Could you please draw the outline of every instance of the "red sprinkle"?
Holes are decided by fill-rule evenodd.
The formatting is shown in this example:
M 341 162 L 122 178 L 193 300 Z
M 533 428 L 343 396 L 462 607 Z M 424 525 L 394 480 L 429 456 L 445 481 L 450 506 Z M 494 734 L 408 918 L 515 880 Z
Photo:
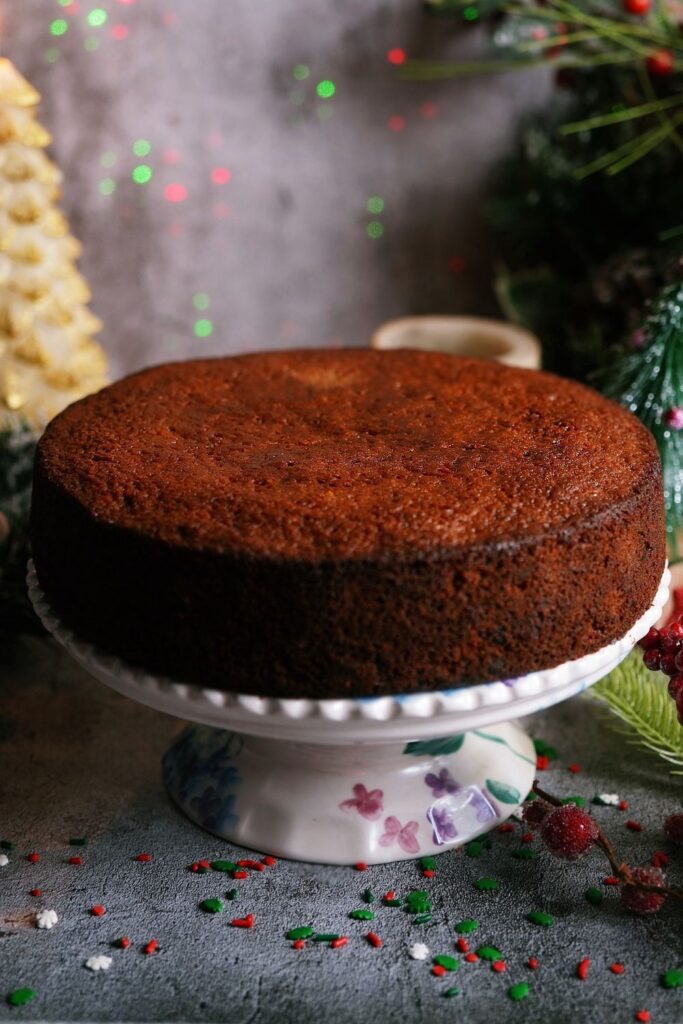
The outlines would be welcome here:
M 499 973 L 506 972 L 507 968 L 505 961 L 501 960 L 495 960 L 491 966 L 493 971 Z
M 269 867 L 274 867 L 277 862 L 276 858 L 270 855 L 267 855 L 262 858 L 262 863 Z
M 106 912 L 106 908 L 102 905 L 93 905 L 90 911 L 91 915 L 95 916 L 100 917 L 104 916 Z
M 640 1010 L 635 1013 L 635 1020 L 643 1024 L 647 1024 L 651 1020 L 651 1016 L 648 1010 Z
M 384 896 L 384 900 L 393 900 L 395 897 L 395 891 L 393 890 L 388 890 Z
M 40 855 L 36 852 L 32 852 L 28 854 L 26 859 L 31 863 L 36 863 L 40 861 Z
M 242 928 L 254 928 L 254 918 L 253 914 L 248 914 L 243 918 L 236 918 L 231 920 L 230 924 L 235 927 Z
M 446 968 L 437 964 L 432 967 L 431 971 L 433 975 L 439 977 L 443 977 L 446 973 Z
M 367 933 L 366 937 L 369 943 L 375 948 L 381 948 L 382 944 L 382 940 L 373 932 L 371 931 Z
M 475 962 L 479 959 L 476 953 L 470 952 L 465 955 L 464 960 L 471 963 Z
M 500 833 L 509 833 L 514 831 L 514 826 L 511 822 L 506 822 L 499 826 L 497 830 Z
M 148 853 L 141 853 L 134 858 L 138 862 L 148 862 L 152 860 L 152 855 Z
M 72 865 L 82 865 L 84 862 L 82 856 L 73 856 L 69 858 L 68 863 Z
M 199 868 L 199 864 L 197 862 L 190 864 L 190 870 L 195 873 L 198 872 Z
M 468 943 L 466 939 L 462 937 L 459 937 L 456 943 L 456 947 L 460 953 L 466 953 L 469 951 L 469 947 Z
M 612 973 L 616 975 L 620 975 L 625 972 L 625 968 L 623 964 L 615 962 L 611 964 L 609 969 Z
M 577 763 L 573 763 L 568 766 L 569 773 L 570 772 L 573 774 L 577 774 L 581 772 L 581 766 Z
M 248 868 L 252 870 L 265 871 L 265 866 L 261 862 L 251 859 L 241 859 L 236 862 L 239 867 L 244 868 Z
M 37 898 L 42 896 L 42 890 L 37 888 L 33 888 L 35 889 L 30 890 L 30 895 Z
M 532 970 L 537 969 L 538 965 L 538 961 L 535 957 L 530 957 L 527 962 L 527 966 Z
M 298 939 L 293 941 L 292 947 L 293 949 L 300 950 L 305 947 L 305 941 L 302 939 Z
M 435 872 L 436 873 L 434 869 L 424 869 L 422 872 L 423 877 L 427 878 L 431 878 L 435 876 Z
M 157 951 L 158 947 L 158 940 L 152 939 L 144 946 L 143 951 L 146 955 L 152 955 Z
M 638 832 L 642 832 L 642 825 L 639 823 L 631 819 L 626 822 L 626 827 L 633 831 Z
M 604 878 L 603 883 L 609 886 L 615 886 L 620 884 L 620 879 L 616 876 L 611 875 Z
M 348 938 L 345 936 L 340 936 L 330 942 L 330 948 L 337 949 L 335 948 L 340 948 L 348 944 Z
M 244 870 L 237 870 L 239 871 L 234 871 L 232 877 L 239 880 L 248 878 L 248 872 Z
M 618 805 L 618 809 L 623 811 L 628 810 L 629 806 L 627 801 L 625 800 L 621 800 Z
M 354 866 L 355 870 L 362 872 L 368 870 L 368 863 L 360 861 L 362 862 L 357 862 Z
M 659 868 L 666 867 L 669 863 L 670 859 L 668 854 L 662 851 L 656 851 L 651 858 L 651 864 L 655 867 Z
M 583 958 L 577 966 L 576 972 L 577 978 L 583 981 L 587 979 L 588 972 L 590 965 L 590 958 Z
M 129 948 L 130 944 L 129 937 L 123 936 L 118 939 L 116 944 L 118 948 L 125 949 Z
M 536 761 L 536 766 L 538 770 L 546 770 L 549 766 L 549 757 L 546 755 L 538 755 Z
M 534 833 L 530 832 L 526 832 L 521 837 L 521 843 L 531 843 L 534 839 Z
M 198 863 L 198 867 L 206 869 L 210 869 L 210 861 L 207 859 L 202 859 L 197 862 Z

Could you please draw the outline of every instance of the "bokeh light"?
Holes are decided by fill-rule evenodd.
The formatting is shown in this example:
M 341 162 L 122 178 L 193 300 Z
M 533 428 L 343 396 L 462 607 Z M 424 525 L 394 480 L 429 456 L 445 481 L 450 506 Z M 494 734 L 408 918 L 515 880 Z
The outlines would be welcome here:
M 107 168 L 112 167 L 116 163 L 117 157 L 115 152 L 111 151 L 105 151 L 100 158 L 100 162 L 101 166 Z
M 111 33 L 112 38 L 118 41 L 121 41 L 127 38 L 129 34 L 129 27 L 123 24 L 119 23 L 112 26 Z
M 372 221 L 367 224 L 366 232 L 369 238 L 374 239 L 380 238 L 384 233 L 384 227 L 380 221 Z
M 196 321 L 194 325 L 194 333 L 196 337 L 201 338 L 209 337 L 213 332 L 213 324 L 211 320 L 205 318 L 201 318 Z
M 98 38 L 94 37 L 89 37 L 85 39 L 83 46 L 87 52 L 94 52 L 101 46 L 101 42 Z
M 367 201 L 367 211 L 372 214 L 381 214 L 384 209 L 384 200 L 378 196 L 371 196 Z
M 60 51 L 57 47 L 50 47 L 45 53 L 45 59 L 48 63 L 52 64 L 59 60 L 60 56 L 61 56 Z
M 293 69 L 292 74 L 295 79 L 299 81 L 302 81 L 306 79 L 310 76 L 310 69 L 307 65 L 303 64 L 296 64 Z
M 50 33 L 54 36 L 58 37 L 64 35 L 68 30 L 69 24 L 63 17 L 52 21 L 50 25 Z
M 194 307 L 199 311 L 203 311 L 209 308 L 210 304 L 210 297 L 208 293 L 204 292 L 198 292 L 193 295 L 192 303 Z
M 232 174 L 229 168 L 217 166 L 213 168 L 211 172 L 211 181 L 215 184 L 220 184 L 218 185 L 226 184 L 231 180 Z
M 167 201 L 174 203 L 184 202 L 188 195 L 188 190 L 182 183 L 171 183 L 164 188 L 164 196 Z
M 322 99 L 328 99 L 334 96 L 336 89 L 335 84 L 330 80 L 322 80 L 317 84 L 316 89 L 317 95 Z
M 430 101 L 425 101 L 420 107 L 420 112 L 424 118 L 433 118 L 437 116 L 438 110 L 436 104 Z
M 406 126 L 406 120 L 404 116 L 400 115 L 392 115 L 388 120 L 387 124 L 389 129 L 390 130 L 397 133 L 403 131 Z
M 132 180 L 138 184 L 146 184 L 152 179 L 152 170 L 147 164 L 139 164 L 132 170 Z
M 406 59 L 406 54 L 404 50 L 400 48 L 393 48 L 388 51 L 387 56 L 389 63 L 396 65 L 400 65 L 404 63 Z
M 474 6 L 471 5 L 464 8 L 463 13 L 463 19 L 470 21 L 476 21 L 479 17 L 479 13 L 478 9 Z
M 86 19 L 87 22 L 90 27 L 100 27 L 104 25 L 108 18 L 107 12 L 104 8 L 98 7 L 99 8 L 94 8 L 87 14 Z
M 109 196 L 115 191 L 116 187 L 116 183 L 114 179 L 108 177 L 101 180 L 99 184 L 99 190 L 102 195 Z
M 133 154 L 139 157 L 146 157 L 150 152 L 152 147 L 148 140 L 142 138 L 135 141 L 132 146 Z

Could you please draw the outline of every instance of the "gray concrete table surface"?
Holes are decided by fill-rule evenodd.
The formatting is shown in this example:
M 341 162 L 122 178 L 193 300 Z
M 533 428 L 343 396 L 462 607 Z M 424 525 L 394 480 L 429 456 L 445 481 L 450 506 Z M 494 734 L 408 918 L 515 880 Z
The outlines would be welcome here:
M 274 868 L 234 884 L 222 873 L 193 874 L 188 865 L 200 858 L 237 857 L 243 852 L 200 831 L 174 809 L 160 785 L 160 758 L 179 722 L 117 695 L 90 678 L 48 640 L 26 638 L 4 653 L 0 676 L 0 836 L 17 844 L 0 876 L 0 1019 L 59 1021 L 223 1021 L 239 1024 L 299 1021 L 372 1022 L 511 1021 L 533 1024 L 634 1021 L 636 1011 L 648 1009 L 654 1024 L 672 1024 L 683 1019 L 683 989 L 667 990 L 660 985 L 663 971 L 681 965 L 681 908 L 670 905 L 654 918 L 638 919 L 624 911 L 614 891 L 600 885 L 608 866 L 596 852 L 573 865 L 553 859 L 535 838 L 537 860 L 514 859 L 522 834 L 493 834 L 491 848 L 475 858 L 453 851 L 439 856 L 434 879 L 423 879 L 417 861 L 373 867 L 366 871 L 279 861 Z M 681 862 L 661 833 L 663 817 L 681 805 L 682 788 L 655 756 L 628 746 L 590 699 L 582 696 L 528 721 L 532 733 L 556 745 L 560 756 L 542 776 L 547 788 L 559 795 L 617 793 L 629 801 L 629 812 L 598 806 L 594 812 L 630 863 L 646 863 L 657 848 L 673 852 L 669 878 L 681 884 Z M 432 975 L 430 961 L 416 962 L 407 955 L 410 943 L 423 940 L 433 953 L 455 953 L 455 924 L 465 917 L 481 922 L 471 946 L 490 942 L 502 951 L 508 970 L 497 975 L 485 961 L 462 963 L 456 974 L 441 980 Z M 374 950 L 363 937 L 369 926 L 347 919 L 367 886 L 379 897 L 391 888 L 403 896 L 412 888 L 429 889 L 434 906 L 432 923 L 418 927 L 409 914 L 377 903 L 373 927 L 385 944 Z M 288 928 L 303 923 L 351 937 L 346 948 L 310 944 L 298 953 L 284 935 Z M 240 892 L 224 914 L 210 916 L 198 909 L 202 898 L 223 896 L 232 883 Z M 20 985 L 34 987 L 37 998 L 24 1008 L 9 1008 L 3 997 Z M 33 916 L 39 908 L 56 909 L 60 920 L 52 931 L 37 930 Z M 93 974 L 83 964 L 96 953 L 114 957 L 110 971 Z M 551 912 L 556 921 L 549 929 L 531 925 L 525 915 L 538 908 Z M 506 989 L 521 980 L 532 986 L 525 1002 L 511 1002 Z M 251 932 L 229 927 L 230 918 L 252 912 L 257 923 Z M 499 892 L 479 893 L 472 884 L 483 875 L 501 880 Z M 607 893 L 601 908 L 590 905 L 582 894 L 596 883 Z M 587 981 L 575 979 L 576 964 L 586 955 L 592 962 Z M 141 948 L 153 937 L 159 944 L 158 953 L 146 957 Z M 90 841 L 84 849 L 69 847 L 69 839 L 85 835 Z M 111 947 L 121 934 L 132 940 L 125 952 Z M 625 827 L 629 816 L 644 826 L 640 834 Z M 89 913 L 95 903 L 107 907 L 103 918 Z M 625 964 L 622 976 L 608 970 L 614 961 Z M 461 988 L 455 999 L 442 996 L 448 986 Z M 154 855 L 148 864 L 134 860 L 141 851 Z M 67 863 L 74 853 L 84 856 L 82 867 Z M 38 864 L 25 860 L 31 850 L 41 854 Z M 534 972 L 525 965 L 531 955 L 540 963 Z M 567 771 L 573 761 L 582 765 L 580 775 Z

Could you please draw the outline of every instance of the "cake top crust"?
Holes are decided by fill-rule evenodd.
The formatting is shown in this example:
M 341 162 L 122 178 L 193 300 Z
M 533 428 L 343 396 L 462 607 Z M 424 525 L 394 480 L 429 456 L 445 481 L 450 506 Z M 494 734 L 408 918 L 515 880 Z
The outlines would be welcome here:
M 51 422 L 39 444 L 37 468 L 96 519 L 173 545 L 257 557 L 314 561 L 439 555 L 456 547 L 523 542 L 620 509 L 658 467 L 658 456 L 651 436 L 634 416 L 582 385 L 544 373 L 511 368 L 487 361 L 426 352 L 349 349 L 275 352 L 166 364 L 132 375 L 72 405 Z

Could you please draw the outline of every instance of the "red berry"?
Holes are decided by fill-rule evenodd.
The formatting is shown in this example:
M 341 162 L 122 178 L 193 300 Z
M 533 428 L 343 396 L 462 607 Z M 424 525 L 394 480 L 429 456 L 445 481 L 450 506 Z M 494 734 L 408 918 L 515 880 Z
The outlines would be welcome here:
M 647 668 L 652 671 L 659 671 L 661 660 L 661 654 L 658 648 L 650 648 L 645 651 L 643 658 L 644 663 Z
M 666 820 L 664 827 L 665 834 L 669 840 L 679 845 L 683 846 L 683 813 L 671 814 Z
M 683 673 L 679 673 L 671 678 L 668 684 L 668 691 L 673 700 L 676 702 L 683 691 Z
M 537 799 L 524 804 L 522 816 L 526 823 L 532 825 L 540 825 L 548 815 L 550 808 L 544 801 Z
M 585 811 L 573 804 L 569 804 L 553 809 L 545 820 L 541 829 L 542 838 L 551 852 L 558 857 L 571 860 L 578 858 L 588 850 L 598 837 L 598 828 L 593 818 Z
M 674 640 L 679 641 L 683 640 L 683 624 L 679 621 L 675 621 L 669 626 L 668 631 L 668 635 L 670 639 Z
M 634 884 L 627 883 L 623 885 L 621 895 L 622 901 L 627 908 L 639 914 L 648 914 L 655 913 L 661 909 L 666 900 L 666 895 L 649 890 L 640 889 Z M 650 886 L 661 887 L 665 885 L 666 879 L 660 868 L 645 866 L 632 869 L 631 874 L 633 882 Z
M 675 662 L 677 670 L 683 671 L 683 650 L 680 650 L 676 655 Z
M 655 627 L 651 627 L 647 634 L 639 640 L 639 645 L 642 649 L 647 650 L 658 647 L 660 639 L 660 632 Z
M 650 0 L 624 0 L 623 6 L 625 11 L 631 14 L 639 16 L 644 16 L 650 10 Z
M 672 53 L 666 49 L 659 49 L 652 54 L 647 60 L 647 68 L 651 75 L 658 76 L 668 76 L 674 71 L 674 61 Z
M 667 653 L 662 655 L 660 663 L 660 670 L 665 674 L 671 677 L 677 674 L 676 663 L 675 665 L 676 655 L 672 653 Z M 646 656 L 650 653 L 647 651 Z

